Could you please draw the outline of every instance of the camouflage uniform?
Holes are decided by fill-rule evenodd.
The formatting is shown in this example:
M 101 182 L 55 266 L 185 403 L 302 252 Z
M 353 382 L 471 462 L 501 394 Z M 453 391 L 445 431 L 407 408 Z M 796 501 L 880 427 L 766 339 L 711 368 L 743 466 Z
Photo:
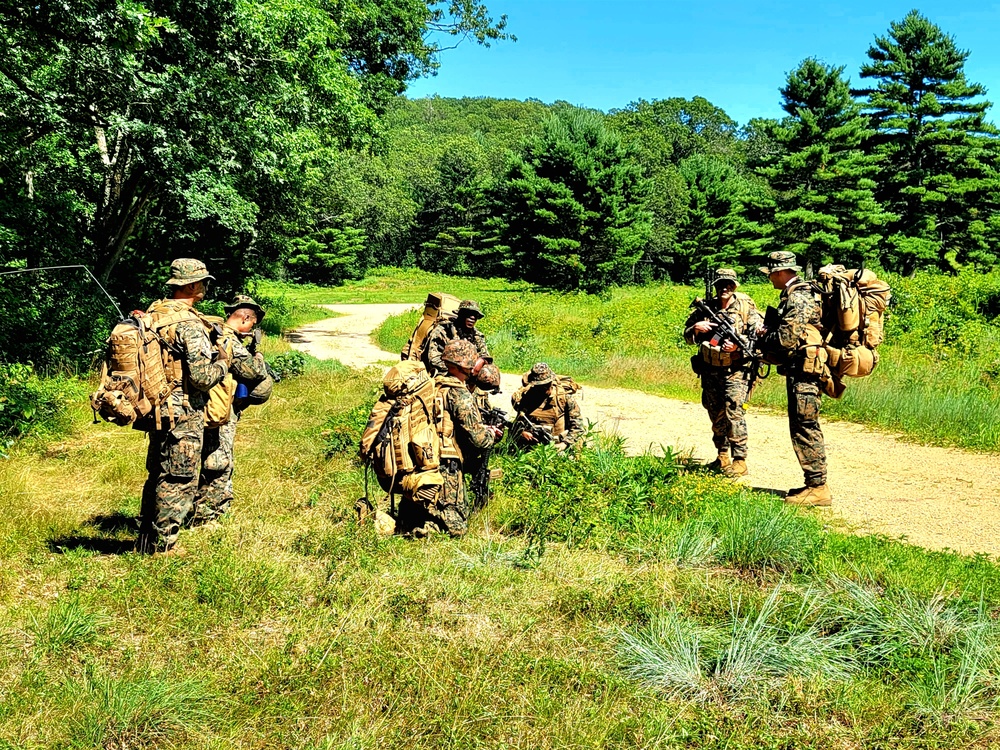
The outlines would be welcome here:
M 807 349 L 805 345 L 810 332 L 822 332 L 822 306 L 808 282 L 796 277 L 782 290 L 778 310 L 780 324 L 777 331 L 768 331 L 766 344 L 785 353 L 787 361 L 779 367 L 779 373 L 786 376 L 789 426 L 793 447 L 804 474 L 806 488 L 826 485 L 827 474 L 825 444 L 819 420 L 823 388 L 821 375 L 803 371 Z M 775 253 L 771 256 L 786 255 L 790 253 Z
M 440 472 L 444 481 L 433 500 L 403 496 L 399 506 L 398 524 L 400 529 L 421 535 L 438 530 L 457 536 L 466 533 L 471 508 L 466 491 L 463 468 L 463 456 L 476 454 L 493 447 L 493 434 L 484 425 L 474 397 L 465 383 L 451 375 L 435 377 L 443 408 L 447 412 L 454 427 L 454 438 L 458 450 L 450 450 L 447 441 L 442 441 L 442 454 Z
M 149 475 L 143 489 L 140 513 L 140 529 L 139 550 L 167 549 L 175 543 L 180 529 L 191 513 L 197 488 L 201 460 L 207 391 L 223 379 L 227 371 L 226 363 L 212 361 L 212 349 L 207 328 L 200 315 L 184 301 L 168 299 L 153 304 L 149 309 L 153 322 L 165 315 L 188 312 L 192 315 L 169 327 L 173 332 L 166 331 L 167 338 L 172 338 L 183 373 L 181 385 L 174 390 L 163 407 L 163 418 L 159 425 L 151 417 L 136 423 L 136 428 L 150 431 L 146 465 Z
M 456 321 L 444 321 L 438 324 L 431 332 L 428 338 L 424 353 L 424 361 L 431 376 L 440 375 L 446 375 L 448 371 L 443 358 L 444 348 L 450 342 L 457 339 L 465 340 L 474 345 L 480 358 L 491 359 L 484 335 L 476 327 L 468 328 L 464 321 L 466 316 L 474 316 L 477 320 L 484 317 L 476 302 L 464 299 L 459 305 Z
M 234 467 L 234 444 L 237 426 L 241 413 L 232 408 L 228 423 L 217 428 L 205 428 L 201 456 L 202 460 L 198 491 L 194 503 L 194 511 L 190 521 L 190 525 L 199 525 L 217 518 L 227 511 L 233 497 L 232 478 Z M 218 343 L 231 350 L 230 371 L 237 380 L 252 387 L 264 379 L 267 375 L 262 354 L 251 355 L 242 342 L 241 334 L 223 322 Z
M 732 353 L 735 362 L 728 366 L 714 366 L 702 359 L 701 366 L 702 404 L 711 419 L 714 445 L 720 454 L 730 450 L 733 461 L 745 460 L 747 456 L 747 430 L 744 415 L 744 404 L 747 394 L 747 362 L 737 350 Z M 722 309 L 718 297 L 707 300 L 706 304 L 721 317 L 727 320 L 741 336 L 761 327 L 763 320 L 752 299 L 743 293 L 734 293 L 734 298 L 727 309 Z M 684 337 L 688 344 L 698 344 L 712 339 L 714 332 L 701 333 L 694 330 L 695 324 L 708 319 L 707 315 L 696 308 L 685 322 Z
M 512 403 L 518 414 L 525 414 L 533 423 L 550 428 L 555 443 L 560 443 L 567 447 L 574 445 L 582 439 L 586 432 L 580 408 L 574 394 L 558 382 L 554 373 L 546 363 L 537 363 L 522 379 L 524 386 L 512 395 Z M 516 433 L 515 440 L 521 447 L 529 447 L 534 444 L 526 442 Z

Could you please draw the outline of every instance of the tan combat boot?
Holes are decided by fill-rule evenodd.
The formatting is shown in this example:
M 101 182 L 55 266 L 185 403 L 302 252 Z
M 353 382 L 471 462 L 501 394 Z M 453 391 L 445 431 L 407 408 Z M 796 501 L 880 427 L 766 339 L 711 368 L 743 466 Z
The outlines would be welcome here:
M 748 470 L 745 459 L 734 459 L 730 465 L 723 470 L 723 472 L 726 476 L 733 477 L 738 477 L 748 475 Z
M 731 466 L 732 462 L 728 451 L 720 451 L 715 461 L 709 464 L 709 468 L 716 470 L 723 471 Z
M 792 496 L 786 496 L 785 503 L 798 506 L 817 507 L 828 507 L 832 505 L 832 497 L 828 485 L 824 484 L 817 487 L 807 487 L 805 492 Z

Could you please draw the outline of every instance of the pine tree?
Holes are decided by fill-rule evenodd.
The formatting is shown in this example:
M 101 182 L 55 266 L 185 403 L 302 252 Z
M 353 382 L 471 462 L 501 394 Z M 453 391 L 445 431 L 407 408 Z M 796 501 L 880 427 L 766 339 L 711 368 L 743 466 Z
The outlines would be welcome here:
M 599 113 L 567 110 L 544 121 L 539 135 L 527 143 L 524 153 L 513 160 L 497 192 L 496 216 L 492 223 L 498 239 L 496 248 L 509 274 L 563 289 L 599 290 L 610 284 L 632 281 L 650 232 L 651 220 L 645 205 L 648 183 L 619 136 L 608 128 Z
M 989 225 L 1000 183 L 997 172 L 996 129 L 984 119 L 990 103 L 982 99 L 986 88 L 967 80 L 963 69 L 969 53 L 958 48 L 953 38 L 914 9 L 900 22 L 892 22 L 887 36 L 879 37 L 867 53 L 871 61 L 861 68 L 861 77 L 877 80 L 876 86 L 855 91 L 855 95 L 866 98 L 865 105 L 879 134 L 873 141 L 874 151 L 884 160 L 876 196 L 895 217 L 888 227 L 891 266 L 908 274 L 921 265 L 952 269 L 963 263 L 991 264 L 997 259 L 991 248 Z
M 853 265 L 876 259 L 881 241 L 881 228 L 889 218 L 875 199 L 875 175 L 879 169 L 877 158 L 863 151 L 864 142 L 873 134 L 858 106 L 852 99 L 848 82 L 842 77 L 843 67 L 828 66 L 810 57 L 789 74 L 786 84 L 781 90 L 783 109 L 788 116 L 770 132 L 780 149 L 761 170 L 775 192 L 775 213 L 773 223 L 773 247 L 795 252 L 807 271 L 832 261 Z

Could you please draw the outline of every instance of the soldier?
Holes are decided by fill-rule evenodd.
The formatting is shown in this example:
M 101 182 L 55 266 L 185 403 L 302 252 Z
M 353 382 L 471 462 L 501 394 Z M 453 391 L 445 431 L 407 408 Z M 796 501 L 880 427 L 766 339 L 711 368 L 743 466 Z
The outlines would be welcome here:
M 533 424 L 541 427 L 550 434 L 556 449 L 562 451 L 580 442 L 586 431 L 580 409 L 574 395 L 579 387 L 570 380 L 557 377 L 548 364 L 539 361 L 522 378 L 523 386 L 512 395 L 511 401 L 518 414 L 515 426 L 525 426 L 525 417 Z M 521 447 L 531 447 L 539 443 L 538 439 L 527 429 L 514 430 L 514 441 Z
M 792 444 L 805 476 L 805 487 L 789 490 L 784 500 L 790 504 L 808 506 L 831 506 L 832 498 L 827 483 L 825 444 L 819 421 L 822 393 L 829 377 L 823 340 L 821 303 L 808 283 L 796 275 L 801 269 L 792 253 L 778 250 L 768 255 L 767 266 L 760 268 L 775 288 L 781 290 L 778 312 L 779 323 L 777 330 L 764 330 L 763 347 L 778 354 L 781 361 L 778 372 L 786 377 L 789 425 Z
M 446 532 L 453 536 L 462 536 L 467 530 L 470 506 L 467 496 L 463 469 L 465 456 L 489 449 L 500 436 L 501 430 L 483 424 L 479 411 L 467 382 L 477 361 L 477 353 L 473 344 L 461 339 L 450 342 L 441 354 L 449 374 L 435 377 L 436 389 L 435 404 L 440 404 L 442 411 L 438 425 L 441 441 L 440 471 L 444 485 L 419 489 L 411 499 L 404 494 L 399 507 L 399 526 L 404 530 L 411 529 L 414 536 L 423 537 L 437 531 Z
M 218 427 L 206 427 L 203 438 L 202 465 L 193 514 L 188 525 L 199 526 L 213 522 L 226 512 L 233 498 L 232 479 L 234 468 L 234 444 L 237 425 L 245 403 L 231 405 L 229 421 Z M 256 392 L 268 390 L 273 386 L 261 353 L 251 354 L 243 343 L 245 338 L 264 317 L 265 311 L 249 296 L 237 295 L 233 303 L 223 307 L 228 316 L 221 325 L 217 345 L 226 349 L 230 356 L 230 372 L 236 380 Z
M 685 324 L 684 337 L 687 343 L 700 345 L 698 354 L 693 361 L 701 378 L 702 390 L 702 405 L 707 411 L 712 423 L 713 441 L 719 456 L 713 466 L 734 477 L 747 475 L 747 432 L 744 414 L 744 402 L 747 396 L 747 368 L 752 366 L 734 342 L 729 341 L 713 346 L 712 341 L 717 324 L 709 319 L 705 312 L 695 309 Z M 748 331 L 755 331 L 761 327 L 763 320 L 752 299 L 747 295 L 735 291 L 739 285 L 735 270 L 724 268 L 717 271 L 714 282 L 715 297 L 705 301 L 711 309 L 730 323 L 739 335 L 746 336 Z
M 224 378 L 229 368 L 225 352 L 220 352 L 220 361 L 215 361 L 209 336 L 210 326 L 194 308 L 194 304 L 204 299 L 211 276 L 203 262 L 183 257 L 172 262 L 170 279 L 166 283 L 173 288 L 173 297 L 155 302 L 148 309 L 152 324 L 164 343 L 160 352 L 168 381 L 177 384 L 164 405 L 161 421 L 157 423 L 154 414 L 138 421 L 135 427 L 150 432 L 146 466 L 149 474 L 143 489 L 137 550 L 145 553 L 180 551 L 175 545 L 181 527 L 192 511 L 198 482 L 207 397 L 207 392 Z
M 450 342 L 457 339 L 465 340 L 473 344 L 479 357 L 492 362 L 484 335 L 475 327 L 478 320 L 484 317 L 477 303 L 471 300 L 463 300 L 460 304 L 454 321 L 444 321 L 438 324 L 429 335 L 425 351 L 427 369 L 432 376 L 447 374 L 448 370 L 442 356 L 445 346 Z

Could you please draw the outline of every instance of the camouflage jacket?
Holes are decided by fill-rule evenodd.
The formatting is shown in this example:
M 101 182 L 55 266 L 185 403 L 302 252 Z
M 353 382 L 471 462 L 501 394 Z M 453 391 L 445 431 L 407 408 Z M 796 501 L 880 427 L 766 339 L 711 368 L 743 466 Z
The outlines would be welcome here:
M 474 396 L 463 382 L 452 376 L 438 376 L 435 380 L 444 393 L 443 404 L 449 415 L 454 429 L 454 435 L 463 456 L 470 456 L 492 447 L 494 442 L 493 434 L 484 424 Z M 442 444 L 442 454 L 446 453 Z
M 553 437 L 556 441 L 572 445 L 582 438 L 586 432 L 581 411 L 575 396 L 556 384 L 551 384 L 548 388 L 527 386 L 520 389 L 512 396 L 512 403 L 519 414 L 523 413 L 536 424 L 551 428 Z
M 822 333 L 822 306 L 810 284 L 798 277 L 789 283 L 781 293 L 778 309 L 778 314 L 781 322 L 777 331 L 768 333 L 768 338 L 787 352 L 793 361 L 805 344 L 810 328 Z
M 715 297 L 707 300 L 706 305 L 720 316 L 728 321 L 740 335 L 745 336 L 748 331 L 759 329 L 763 323 L 763 319 L 752 298 L 745 294 L 736 292 L 733 299 L 728 308 L 722 309 L 719 299 Z M 702 311 L 694 309 L 685 323 L 684 338 L 688 344 L 698 344 L 712 338 L 713 332 L 700 333 L 694 330 L 694 325 L 709 318 Z
M 445 321 L 438 324 L 429 335 L 425 350 L 426 364 L 431 375 L 447 374 L 447 368 L 442 358 L 444 348 L 449 342 L 458 338 L 465 339 L 475 346 L 480 357 L 486 357 L 490 356 L 484 335 L 476 328 L 469 329 L 464 326 L 459 326 L 455 321 Z
M 263 380 L 267 374 L 262 354 L 252 355 L 243 343 L 245 336 L 225 323 L 221 323 L 220 328 L 221 332 L 217 343 L 224 345 L 227 349 L 232 351 L 230 362 L 230 371 L 237 380 L 251 386 Z

